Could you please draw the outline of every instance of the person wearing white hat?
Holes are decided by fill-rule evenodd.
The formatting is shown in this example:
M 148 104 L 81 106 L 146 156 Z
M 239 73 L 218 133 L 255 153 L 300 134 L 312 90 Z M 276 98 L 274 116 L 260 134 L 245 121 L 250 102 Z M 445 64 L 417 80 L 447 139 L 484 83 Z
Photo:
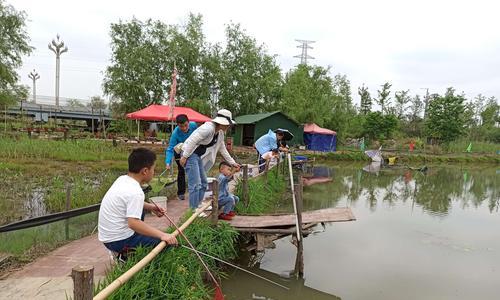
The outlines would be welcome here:
M 224 159 L 231 165 L 239 169 L 240 165 L 233 159 L 225 147 L 224 136 L 228 128 L 235 123 L 229 110 L 221 109 L 218 112 L 216 117 L 210 121 L 205 123 L 199 127 L 187 138 L 182 147 L 182 152 L 180 164 L 185 167 L 188 181 L 189 203 L 191 208 L 194 209 L 200 204 L 204 197 L 205 192 L 207 188 L 207 179 L 206 172 L 212 167 L 215 162 L 216 153 L 220 151 Z

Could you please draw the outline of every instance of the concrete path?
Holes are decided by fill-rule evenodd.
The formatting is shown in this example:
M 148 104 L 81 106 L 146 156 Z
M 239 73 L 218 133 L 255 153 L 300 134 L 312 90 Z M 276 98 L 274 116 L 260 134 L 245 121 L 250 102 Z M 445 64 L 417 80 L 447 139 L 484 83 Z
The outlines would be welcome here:
M 0 299 L 66 299 L 73 295 L 73 284 L 70 276 L 72 268 L 77 265 L 94 265 L 94 271 L 95 283 L 104 276 L 112 261 L 107 250 L 102 243 L 98 241 L 96 234 L 73 241 L 26 265 L 20 270 L 13 273 L 5 279 L 0 281 Z M 188 208 L 188 201 L 170 200 L 167 207 L 167 213 L 176 223 Z M 148 215 L 145 220 L 149 224 L 163 230 L 169 226 L 168 220 L 164 217 L 160 218 L 152 215 Z

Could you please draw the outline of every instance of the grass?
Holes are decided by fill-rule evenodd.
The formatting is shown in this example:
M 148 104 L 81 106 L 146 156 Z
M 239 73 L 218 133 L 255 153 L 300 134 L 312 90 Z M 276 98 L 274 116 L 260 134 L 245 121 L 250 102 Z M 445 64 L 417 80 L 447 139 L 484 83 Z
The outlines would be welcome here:
M 281 165 L 276 166 L 268 171 L 267 180 L 264 174 L 255 178 L 249 178 L 248 182 L 249 196 L 249 202 L 248 207 L 242 200 L 237 204 L 236 209 L 239 214 L 250 215 L 269 213 L 274 212 L 276 207 L 277 199 L 282 198 L 285 194 L 287 186 L 287 177 L 288 171 L 283 174 L 281 172 Z M 237 187 L 236 193 L 240 199 L 243 199 L 242 186 L 242 182 L 240 182 Z
M 210 281 L 207 285 L 203 275 L 205 271 L 195 254 L 185 248 L 177 247 L 162 252 L 150 263 L 107 299 L 210 299 L 213 292 Z M 238 235 L 236 231 L 225 222 L 219 222 L 217 226 L 211 226 L 208 220 L 198 217 L 184 232 L 196 249 L 224 260 L 228 260 L 236 257 L 235 243 Z M 96 293 L 108 285 L 149 253 L 150 248 L 138 248 L 134 255 L 129 258 L 126 263 L 116 265 L 109 271 L 104 279 L 97 284 Z M 214 276 L 218 277 L 225 276 L 221 267 L 213 260 L 209 258 L 203 258 Z M 181 245 L 188 245 L 179 235 L 178 240 Z
M 126 161 L 129 152 L 127 148 L 122 146 L 113 147 L 111 143 L 107 143 L 103 141 L 91 140 L 73 140 L 61 141 L 21 138 L 17 139 L 7 138 L 0 138 L 0 158 L 5 159 L 53 159 L 61 161 L 91 161 L 114 160 L 122 160 Z
M 102 199 L 109 188 L 118 176 L 115 172 L 104 171 L 93 176 L 76 176 L 71 179 L 70 187 L 71 195 L 71 208 L 77 208 L 99 203 Z M 45 204 L 49 211 L 56 212 L 65 210 L 66 202 L 66 182 L 68 179 L 61 176 L 57 176 L 51 179 L 50 187 L 46 189 L 47 195 L 46 193 Z
M 471 153 L 495 153 L 500 150 L 500 144 L 498 144 L 487 142 L 472 141 L 472 145 L 472 149 Z M 460 141 L 452 142 L 448 147 L 448 152 L 455 153 L 464 153 L 471 142 L 471 141 L 465 140 L 458 140 Z

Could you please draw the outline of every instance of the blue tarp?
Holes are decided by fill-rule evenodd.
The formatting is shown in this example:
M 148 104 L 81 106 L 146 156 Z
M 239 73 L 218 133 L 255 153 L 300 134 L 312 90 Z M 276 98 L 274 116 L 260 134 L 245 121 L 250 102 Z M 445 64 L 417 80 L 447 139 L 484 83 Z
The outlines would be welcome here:
M 304 133 L 304 142 L 308 150 L 327 152 L 331 152 L 336 151 L 336 135 L 323 134 L 313 133 Z

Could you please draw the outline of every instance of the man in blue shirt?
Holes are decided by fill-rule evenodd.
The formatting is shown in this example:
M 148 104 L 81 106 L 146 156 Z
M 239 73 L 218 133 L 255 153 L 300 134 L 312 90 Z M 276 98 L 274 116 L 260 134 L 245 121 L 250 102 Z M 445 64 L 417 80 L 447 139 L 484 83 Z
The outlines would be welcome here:
M 185 180 L 185 169 L 181 166 L 179 162 L 180 158 L 180 151 L 175 151 L 174 147 L 177 145 L 184 142 L 192 133 L 197 127 L 196 122 L 189 122 L 187 115 L 181 114 L 176 117 L 177 126 L 174 130 L 171 135 L 168 148 L 166 150 L 166 155 L 165 160 L 166 168 L 168 171 L 171 167 L 173 156 L 175 160 L 178 167 L 177 182 L 177 193 L 179 200 L 184 200 L 185 198 L 186 185 Z M 176 149 L 180 148 L 178 147 Z
M 286 147 L 282 147 L 281 143 L 285 138 L 285 132 L 287 130 L 279 128 L 273 132 L 270 128 L 268 133 L 262 136 L 255 142 L 254 146 L 258 152 L 259 164 L 259 172 L 264 171 L 265 167 L 265 161 L 262 157 L 265 153 L 277 149 L 284 152 L 288 151 Z

